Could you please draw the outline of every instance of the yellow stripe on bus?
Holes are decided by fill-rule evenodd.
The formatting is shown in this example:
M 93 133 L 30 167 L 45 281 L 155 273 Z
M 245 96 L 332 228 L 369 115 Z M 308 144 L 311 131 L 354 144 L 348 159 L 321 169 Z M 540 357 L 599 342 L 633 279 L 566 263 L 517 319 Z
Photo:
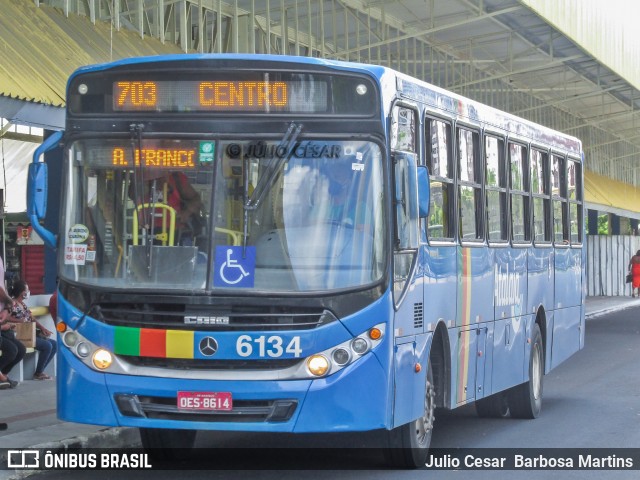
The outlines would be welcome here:
M 194 358 L 194 331 L 172 330 L 167 330 L 166 343 L 166 354 L 167 358 L 187 358 L 189 359 Z

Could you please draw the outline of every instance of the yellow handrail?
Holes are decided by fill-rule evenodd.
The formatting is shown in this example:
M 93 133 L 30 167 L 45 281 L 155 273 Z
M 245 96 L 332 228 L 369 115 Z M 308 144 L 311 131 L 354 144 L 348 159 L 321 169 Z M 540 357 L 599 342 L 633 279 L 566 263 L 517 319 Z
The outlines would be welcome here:
M 233 242 L 233 246 L 240 246 L 242 242 L 243 234 L 242 232 L 228 229 L 220 227 L 215 227 L 215 231 L 229 235 L 232 238 Z
M 138 245 L 138 215 L 141 209 L 146 208 L 150 208 L 154 210 L 159 209 L 163 210 L 162 215 L 162 233 L 155 233 L 154 238 L 161 241 L 163 246 L 173 246 L 174 242 L 175 228 L 175 222 L 176 212 L 174 208 L 164 203 L 144 203 L 136 207 L 136 212 L 133 216 L 133 245 Z M 166 214 L 169 213 L 169 231 L 166 230 Z M 155 213 L 151 216 L 155 218 Z

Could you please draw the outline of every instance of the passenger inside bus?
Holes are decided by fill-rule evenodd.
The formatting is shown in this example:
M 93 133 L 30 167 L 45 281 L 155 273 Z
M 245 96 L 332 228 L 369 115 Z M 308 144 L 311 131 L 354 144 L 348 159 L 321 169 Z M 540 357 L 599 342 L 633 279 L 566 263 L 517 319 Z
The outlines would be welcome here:
M 148 230 L 152 227 L 150 220 L 153 216 L 153 230 L 159 234 L 166 232 L 168 223 L 166 208 L 162 207 L 166 205 L 175 211 L 175 244 L 193 244 L 202 233 L 205 222 L 201 214 L 202 204 L 201 197 L 193 187 L 184 173 L 177 171 L 154 171 L 144 173 L 144 180 L 137 193 L 138 203 L 137 208 L 140 225 Z M 136 195 L 134 182 L 129 187 L 129 197 L 134 199 Z

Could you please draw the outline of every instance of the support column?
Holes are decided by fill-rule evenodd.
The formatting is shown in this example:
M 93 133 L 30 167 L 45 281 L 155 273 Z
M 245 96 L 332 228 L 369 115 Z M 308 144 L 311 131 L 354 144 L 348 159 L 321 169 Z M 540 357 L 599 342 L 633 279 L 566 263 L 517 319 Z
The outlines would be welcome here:
M 611 235 L 620 235 L 620 218 L 618 215 L 614 214 L 610 214 L 610 231 Z
M 598 211 L 596 210 L 588 209 L 588 229 L 587 234 L 590 235 L 597 235 L 598 233 Z

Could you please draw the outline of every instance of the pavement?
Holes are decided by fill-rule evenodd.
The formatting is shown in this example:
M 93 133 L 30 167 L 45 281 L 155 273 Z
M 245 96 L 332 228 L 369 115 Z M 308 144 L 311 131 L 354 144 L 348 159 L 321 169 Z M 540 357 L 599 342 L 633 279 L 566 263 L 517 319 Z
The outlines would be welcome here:
M 17 388 L 0 391 L 0 422 L 8 423 L 8 429 L 0 432 L 0 451 L 7 449 L 22 449 L 33 448 L 54 449 L 75 448 L 140 447 L 140 441 L 137 429 L 129 428 L 107 428 L 99 426 L 78 424 L 59 420 L 56 415 L 56 380 L 25 380 Z M 640 298 L 622 297 L 588 297 L 586 303 L 586 320 L 593 321 L 606 314 L 623 309 L 640 306 Z M 5 480 L 24 477 L 26 472 L 7 470 L 0 470 L 0 480 Z

